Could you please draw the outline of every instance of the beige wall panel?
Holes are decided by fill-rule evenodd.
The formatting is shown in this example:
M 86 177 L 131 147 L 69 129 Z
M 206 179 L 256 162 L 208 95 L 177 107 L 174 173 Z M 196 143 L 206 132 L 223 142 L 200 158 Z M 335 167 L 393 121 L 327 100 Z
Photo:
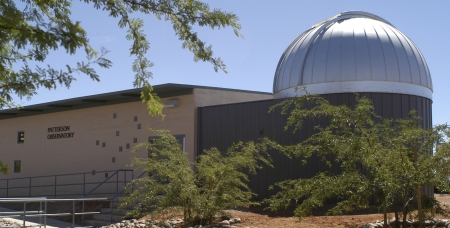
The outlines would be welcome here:
M 0 120 L 0 160 L 9 165 L 11 172 L 6 176 L 0 178 L 0 188 L 6 185 L 1 179 L 5 179 L 49 175 L 77 173 L 96 171 L 95 175 L 87 174 L 84 178 L 88 181 L 95 181 L 100 182 L 105 180 L 105 174 L 98 171 L 129 169 L 128 165 L 132 156 L 131 149 L 137 144 L 132 141 L 137 137 L 137 143 L 146 142 L 150 136 L 155 136 L 155 134 L 147 131 L 148 127 L 155 129 L 167 129 L 174 135 L 185 135 L 185 150 L 191 162 L 195 160 L 196 152 L 196 133 L 197 107 L 257 100 L 272 99 L 272 95 L 237 91 L 195 88 L 193 94 L 166 98 L 160 100 L 163 104 L 172 99 L 179 99 L 179 107 L 163 109 L 164 118 L 149 116 L 145 105 L 140 102 L 133 102 L 110 105 L 16 118 Z M 83 183 L 83 175 L 75 175 L 58 179 L 57 184 Z M 54 183 L 54 176 L 46 178 L 32 179 L 32 185 L 46 185 Z M 81 186 L 73 187 L 58 187 L 58 194 L 78 192 L 82 191 Z M 74 133 L 73 138 L 48 139 L 48 134 L 67 133 Z M 32 189 L 32 194 L 50 194 L 54 191 L 53 187 Z M 71 126 L 69 131 L 48 133 L 49 127 Z M 10 187 L 28 185 L 29 179 L 9 181 Z M 21 160 L 21 173 L 14 173 L 14 160 Z M 17 143 L 18 131 L 25 131 L 25 143 Z M 14 195 L 21 196 L 29 191 L 25 190 L 9 192 L 10 196 Z M 141 157 L 147 157 L 147 151 L 142 150 L 137 155 Z M 87 192 L 96 185 L 86 187 Z M 138 129 L 137 125 L 141 123 L 141 129 Z M 119 137 L 115 132 L 119 130 Z M 118 148 L 122 146 L 122 153 Z M 117 118 L 112 118 L 115 113 Z M 96 146 L 96 140 L 100 142 Z M 115 162 L 111 162 L 114 156 Z M 136 115 L 138 120 L 134 121 Z M 101 146 L 105 142 L 105 147 Z M 112 171 L 107 174 L 112 175 Z M 128 149 L 127 144 L 131 145 Z
M 10 166 L 11 172 L 3 178 L 12 178 L 80 172 L 89 172 L 93 170 L 113 170 L 126 168 L 130 161 L 132 148 L 135 144 L 132 139 L 137 138 L 138 143 L 147 141 L 149 136 L 155 135 L 147 131 L 147 126 L 156 129 L 168 129 L 174 135 L 182 134 L 186 135 L 186 152 L 190 153 L 189 157 L 193 159 L 194 139 L 194 104 L 193 95 L 185 95 L 166 99 L 162 99 L 163 104 L 167 99 L 179 99 L 179 108 L 164 108 L 165 119 L 149 116 L 145 105 L 140 102 L 134 102 L 96 107 L 69 111 L 2 120 L 0 122 L 0 134 L 4 137 L 0 137 L 1 153 L 0 159 Z M 49 127 L 70 126 L 70 132 L 74 133 L 74 138 L 47 139 Z M 21 173 L 13 173 L 13 160 L 21 160 L 22 168 Z M 17 144 L 17 131 L 25 131 L 25 143 Z M 147 156 L 147 151 L 141 151 L 138 156 Z M 138 121 L 134 122 L 134 116 L 138 116 Z M 126 148 L 126 144 L 130 144 L 130 149 Z M 123 152 L 118 152 L 121 145 Z M 112 162 L 112 157 L 115 157 L 115 163 Z M 106 143 L 106 147 L 102 147 L 102 143 Z M 136 128 L 141 123 L 141 129 Z M 119 131 L 119 136 L 116 136 L 116 131 Z M 99 140 L 99 145 L 96 145 L 96 140 Z M 117 117 L 113 119 L 114 112 Z M 52 132 L 56 133 L 66 133 L 64 132 Z
M 196 88 L 194 91 L 196 106 L 197 107 L 215 105 L 235 103 L 241 102 L 261 100 L 273 99 L 273 94 L 266 94 L 251 92 L 227 90 L 204 89 Z

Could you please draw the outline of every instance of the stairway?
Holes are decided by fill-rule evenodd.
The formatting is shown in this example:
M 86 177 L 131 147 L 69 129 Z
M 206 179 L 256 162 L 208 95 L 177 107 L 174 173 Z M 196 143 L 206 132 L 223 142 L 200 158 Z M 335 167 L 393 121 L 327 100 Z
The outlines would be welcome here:
M 112 203 L 112 209 L 111 207 L 107 208 L 102 208 L 100 214 L 94 214 L 92 220 L 85 220 L 84 222 L 84 226 L 89 226 L 96 227 L 107 226 L 111 224 L 111 219 L 113 223 L 117 223 L 122 221 L 125 214 L 133 209 L 133 207 L 131 206 L 125 209 L 117 209 L 120 205 L 120 199 L 118 196 Z M 112 210 L 112 219 L 111 216 L 111 208 Z

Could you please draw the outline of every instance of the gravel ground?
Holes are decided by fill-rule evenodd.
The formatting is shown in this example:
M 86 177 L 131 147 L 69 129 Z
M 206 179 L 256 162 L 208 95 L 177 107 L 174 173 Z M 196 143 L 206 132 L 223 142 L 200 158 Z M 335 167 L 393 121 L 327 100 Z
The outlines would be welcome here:
M 9 221 L 4 219 L 0 219 L 0 227 L 21 227 L 21 224 Z

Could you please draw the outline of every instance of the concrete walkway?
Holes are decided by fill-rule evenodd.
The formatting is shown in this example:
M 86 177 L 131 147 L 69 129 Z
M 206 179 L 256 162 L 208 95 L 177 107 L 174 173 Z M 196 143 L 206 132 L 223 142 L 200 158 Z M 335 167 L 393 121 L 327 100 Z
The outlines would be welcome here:
M 48 216 L 46 219 L 46 227 L 49 228 L 68 227 L 72 227 L 72 224 L 70 223 L 65 222 L 53 219 L 50 219 Z M 39 223 L 41 223 L 41 227 L 45 227 L 44 224 L 44 217 L 25 217 L 25 226 L 40 227 Z M 1 218 L 12 222 L 19 223 L 22 227 L 23 225 L 23 221 L 22 217 L 16 217 L 12 218 Z M 10 210 L 12 209 L 2 208 L 0 206 L 0 212 L 1 216 L 7 216 L 7 215 L 1 213 L 4 212 L 19 212 L 21 211 Z M 78 227 L 78 224 L 74 226 Z M 41 219 L 41 221 L 38 220 Z

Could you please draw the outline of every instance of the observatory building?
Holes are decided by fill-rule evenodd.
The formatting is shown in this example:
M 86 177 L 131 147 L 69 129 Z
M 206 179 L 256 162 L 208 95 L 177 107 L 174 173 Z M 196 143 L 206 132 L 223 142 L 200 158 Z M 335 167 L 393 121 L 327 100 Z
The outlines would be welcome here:
M 97 178 L 95 182 L 101 182 L 113 174 L 114 170 L 125 169 L 132 156 L 131 148 L 137 143 L 149 140 L 155 136 L 140 128 L 167 129 L 175 135 L 192 161 L 207 148 L 216 147 L 223 152 L 235 142 L 257 140 L 262 137 L 267 137 L 282 144 L 290 144 L 300 142 L 310 136 L 317 122 L 307 122 L 296 134 L 284 130 L 287 117 L 276 111 L 268 113 L 269 108 L 286 98 L 303 95 L 295 91 L 297 87 L 304 87 L 307 92 L 320 95 L 334 104 L 355 105 L 356 93 L 372 99 L 376 113 L 385 118 L 406 118 L 411 110 L 416 110 L 418 115 L 422 117 L 421 126 L 430 129 L 432 122 L 432 80 L 425 60 L 418 48 L 408 37 L 383 18 L 366 12 L 353 11 L 341 13 L 314 25 L 294 39 L 282 54 L 275 70 L 272 93 L 267 93 L 208 87 L 172 84 L 155 86 L 155 90 L 160 96 L 165 107 L 165 120 L 148 116 L 144 106 L 139 99 L 139 89 L 123 91 L 29 106 L 19 110 L 12 109 L 0 111 L 0 126 L 1 160 L 10 166 L 12 172 L 0 182 L 0 196 L 5 197 L 6 178 L 9 186 L 24 186 L 25 195 L 44 196 L 57 187 L 42 178 L 26 179 L 22 183 L 18 178 L 35 176 L 90 172 L 89 178 Z M 326 169 L 318 159 L 312 159 L 304 167 L 299 160 L 287 158 L 282 154 L 272 153 L 275 168 L 262 169 L 257 176 L 251 177 L 250 186 L 260 199 L 270 196 L 269 186 L 279 181 L 310 176 Z M 49 188 L 27 188 L 28 183 L 32 185 L 47 184 Z M 78 190 L 73 185 L 68 189 L 60 188 L 70 194 Z M 107 169 L 104 176 L 94 174 Z M 137 155 L 146 157 L 146 152 Z M 428 194 L 433 193 L 430 187 Z
M 287 145 L 300 142 L 306 139 L 312 134 L 314 126 L 321 122 L 305 122 L 300 130 L 293 135 L 292 130 L 284 130 L 287 116 L 281 116 L 278 110 L 268 114 L 269 107 L 279 103 L 280 99 L 303 95 L 296 92 L 296 87 L 304 87 L 308 93 L 321 95 L 335 105 L 355 105 L 356 93 L 371 99 L 378 115 L 387 118 L 406 118 L 411 110 L 415 110 L 422 119 L 421 126 L 429 129 L 432 125 L 432 84 L 430 74 L 424 58 L 419 50 L 411 40 L 387 21 L 375 15 L 364 12 L 352 11 L 339 14 L 317 24 L 301 34 L 289 45 L 281 56 L 274 75 L 273 94 L 275 99 L 233 104 L 228 104 L 199 108 L 199 152 L 213 146 L 223 151 L 234 142 L 253 140 L 263 137 L 267 137 L 280 143 Z M 267 188 L 277 182 L 289 179 L 308 178 L 319 172 L 330 171 L 317 159 L 311 158 L 307 165 L 302 165 L 301 159 L 290 159 L 278 153 L 272 153 L 275 169 L 264 169 L 250 181 L 251 187 L 258 195 L 260 200 L 273 194 Z M 433 189 L 427 188 L 427 194 L 431 194 Z

